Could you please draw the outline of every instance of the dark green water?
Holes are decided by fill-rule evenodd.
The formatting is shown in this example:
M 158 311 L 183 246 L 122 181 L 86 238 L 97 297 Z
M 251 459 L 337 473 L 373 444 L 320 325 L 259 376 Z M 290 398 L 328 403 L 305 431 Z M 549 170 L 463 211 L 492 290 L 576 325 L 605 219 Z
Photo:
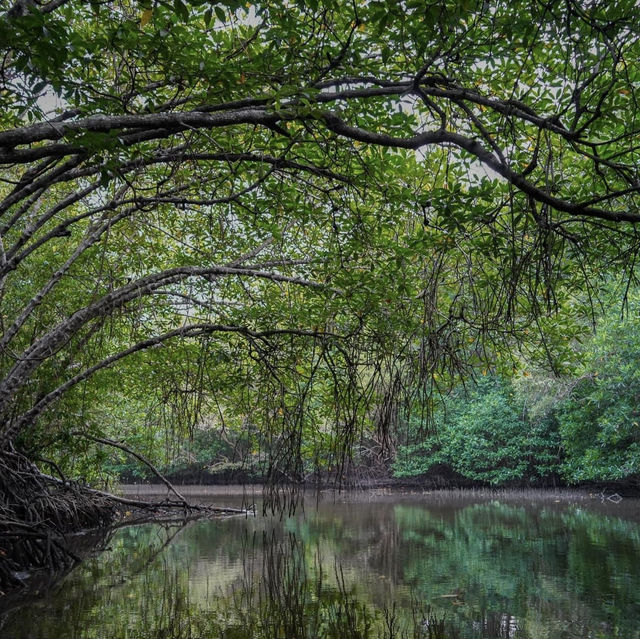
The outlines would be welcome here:
M 147 525 L 118 529 L 107 541 L 108 549 L 86 560 L 45 597 L 0 616 L 1 639 L 43 638 L 139 638 L 354 637 L 495 638 L 527 639 L 640 638 L 640 527 L 637 502 L 602 506 L 589 500 L 565 501 L 417 496 L 365 496 L 308 500 L 303 511 L 292 517 L 239 517 L 171 526 Z M 228 496 L 223 501 L 240 505 L 241 499 Z

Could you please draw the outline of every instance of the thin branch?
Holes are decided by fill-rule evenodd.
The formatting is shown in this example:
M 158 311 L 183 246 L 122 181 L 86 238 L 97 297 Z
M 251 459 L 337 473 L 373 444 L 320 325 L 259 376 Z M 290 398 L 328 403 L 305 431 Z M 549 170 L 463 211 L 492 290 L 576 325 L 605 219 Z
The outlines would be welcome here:
M 112 355 L 74 376 L 43 397 L 28 411 L 14 420 L 2 435 L 2 439 L 9 439 L 27 425 L 33 423 L 47 407 L 57 400 L 75 385 L 88 379 L 99 371 L 109 368 L 119 361 L 138 352 L 159 346 L 165 342 L 176 337 L 191 338 L 201 337 L 217 333 L 237 333 L 246 337 L 262 339 L 266 337 L 278 335 L 296 335 L 300 336 L 325 339 L 329 337 L 335 338 L 340 336 L 334 333 L 314 331 L 308 331 L 300 329 L 275 329 L 264 331 L 255 331 L 243 326 L 234 326 L 219 324 L 202 323 L 189 325 L 178 328 L 163 334 L 152 337 L 137 343 L 125 350 Z
M 189 503 L 177 490 L 173 485 L 148 459 L 138 452 L 133 450 L 121 442 L 117 442 L 107 438 L 99 437 L 79 431 L 74 431 L 73 435 L 84 437 L 92 441 L 113 447 L 123 451 L 132 456 L 147 466 L 170 491 L 188 507 Z

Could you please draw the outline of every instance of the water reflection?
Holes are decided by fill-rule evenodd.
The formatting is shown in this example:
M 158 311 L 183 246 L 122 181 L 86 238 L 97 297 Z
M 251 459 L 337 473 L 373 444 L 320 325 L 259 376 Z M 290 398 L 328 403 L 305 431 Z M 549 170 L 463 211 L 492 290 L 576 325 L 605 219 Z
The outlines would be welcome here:
M 227 639 L 253 637 L 398 637 L 434 639 L 515 639 L 640 638 L 640 524 L 573 505 L 556 506 L 489 502 L 467 504 L 463 502 L 435 503 L 389 500 L 308 504 L 304 513 L 289 517 L 243 517 L 178 525 L 146 525 L 117 530 L 108 542 L 109 550 L 89 560 L 70 575 L 47 598 L 0 617 L 0 636 L 10 638 L 223 637 Z

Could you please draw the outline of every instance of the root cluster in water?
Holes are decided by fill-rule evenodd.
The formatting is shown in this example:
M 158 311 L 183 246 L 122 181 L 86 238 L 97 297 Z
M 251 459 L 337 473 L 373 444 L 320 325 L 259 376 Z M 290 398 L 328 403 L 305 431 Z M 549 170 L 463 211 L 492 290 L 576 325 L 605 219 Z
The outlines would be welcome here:
M 109 497 L 89 490 L 77 483 L 59 480 L 43 473 L 25 456 L 11 448 L 0 450 L 0 592 L 21 586 L 27 577 L 38 571 L 58 572 L 66 569 L 78 560 L 69 544 L 68 535 L 79 530 L 107 525 L 115 517 L 116 505 Z

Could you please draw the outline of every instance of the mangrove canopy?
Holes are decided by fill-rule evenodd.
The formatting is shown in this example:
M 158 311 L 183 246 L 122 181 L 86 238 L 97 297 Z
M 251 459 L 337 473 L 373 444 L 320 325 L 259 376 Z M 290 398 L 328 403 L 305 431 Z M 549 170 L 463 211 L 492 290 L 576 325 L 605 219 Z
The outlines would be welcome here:
M 0 3 L 0 532 L 6 536 L 21 530 L 33 541 L 109 516 L 72 479 L 101 480 L 103 460 L 114 450 L 167 455 L 203 421 L 244 430 L 243 451 L 260 456 L 264 477 L 289 481 L 343 466 L 357 444 L 365 458 L 393 446 L 390 426 L 432 403 L 433 393 L 467 377 L 476 365 L 519 369 L 522 352 L 555 375 L 563 375 L 575 338 L 587 331 L 604 287 L 618 286 L 618 301 L 634 286 L 640 216 L 639 34 L 636 2 L 629 0 L 476 1 L 302 0 L 254 2 L 186 0 L 20 0 Z M 33 542 L 25 555 L 37 564 Z

